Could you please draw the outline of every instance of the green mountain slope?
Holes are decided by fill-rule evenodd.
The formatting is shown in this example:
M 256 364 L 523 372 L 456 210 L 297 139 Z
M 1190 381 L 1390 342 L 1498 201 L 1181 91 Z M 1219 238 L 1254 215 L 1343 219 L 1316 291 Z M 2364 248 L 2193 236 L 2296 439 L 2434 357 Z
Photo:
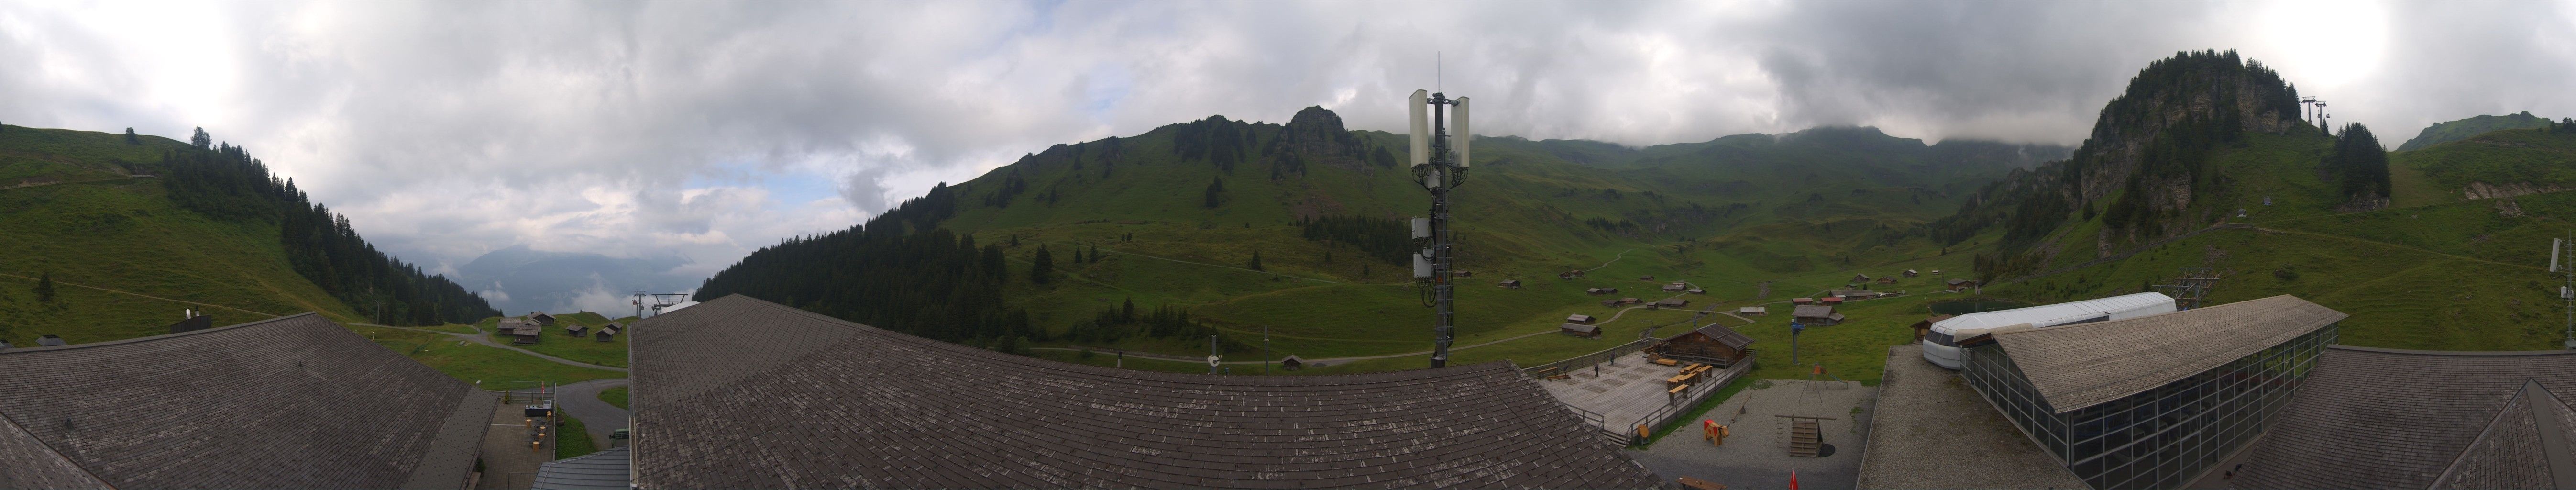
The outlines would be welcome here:
M 0 126 L 0 336 L 17 345 L 32 345 L 39 335 L 56 334 L 76 344 L 160 334 L 187 309 L 208 311 L 219 325 L 313 310 L 342 321 L 368 321 L 371 317 L 299 272 L 296 259 L 282 242 L 283 223 L 270 219 L 218 219 L 174 201 L 167 155 L 198 150 L 191 144 L 158 137 Z M 54 301 L 42 301 L 33 290 L 40 277 L 49 276 L 56 282 Z
M 2397 147 L 2395 151 L 2410 151 L 2429 147 L 2443 143 L 2465 139 L 2490 132 L 2513 129 L 2546 128 L 2552 123 L 2549 119 L 2533 116 L 2528 110 L 2517 114 L 2495 115 L 2481 115 L 2465 119 L 2433 124 L 2420 131 L 2419 135 Z
M 2492 198 L 2576 188 L 2576 131 L 2550 131 L 2543 129 L 2511 129 L 2484 133 L 2460 140 L 2391 155 L 2391 168 L 2412 172 L 2417 180 L 2416 190 L 2426 196 L 2421 201 L 2426 204 L 2456 200 Z

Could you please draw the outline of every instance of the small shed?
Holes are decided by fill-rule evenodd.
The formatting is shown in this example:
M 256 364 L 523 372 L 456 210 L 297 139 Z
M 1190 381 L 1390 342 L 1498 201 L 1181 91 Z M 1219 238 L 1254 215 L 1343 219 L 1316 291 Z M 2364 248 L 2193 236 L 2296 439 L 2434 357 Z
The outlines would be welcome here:
M 1903 277 L 1916 277 L 1920 275 L 1919 271 L 1912 269 L 1907 269 L 1902 272 Z
M 571 337 L 584 337 L 589 333 L 587 327 L 567 324 L 563 326 L 563 330 Z
M 1819 303 L 1827 305 L 1837 305 L 1845 302 L 1847 298 L 1841 297 L 1824 297 L 1819 299 Z
M 1854 282 L 1866 282 L 1871 281 L 1871 278 L 1865 274 L 1856 274 L 1852 280 Z
M 1939 275 L 1943 274 L 1943 271 L 1937 269 L 1935 270 L 1930 271 L 1930 273 L 1935 275 Z
M 613 337 L 622 331 L 622 327 L 617 324 L 614 323 L 600 328 L 593 334 L 597 342 L 609 342 L 613 341 Z
M 1885 285 L 1892 285 L 1897 283 L 1897 278 L 1894 276 L 1883 276 L 1874 281 L 1878 284 Z
M 1566 323 L 1591 324 L 1597 319 L 1594 317 L 1589 315 L 1577 314 L 1567 316 Z
M 1621 304 L 1639 304 L 1643 302 L 1641 299 L 1632 297 L 1624 297 L 1619 300 Z
M 1301 370 L 1306 365 L 1306 361 L 1295 355 L 1290 355 L 1278 361 L 1277 361 L 1280 368 L 1287 371 L 1296 371 Z
M 1603 307 L 1616 307 L 1623 304 L 1617 299 L 1605 299 L 1600 302 Z
M 553 326 L 556 322 L 556 318 L 544 312 L 533 312 L 526 317 L 537 325 L 544 326 Z
M 1793 311 L 1793 320 L 1813 326 L 1835 325 L 1843 319 L 1843 315 L 1834 311 L 1834 307 L 1823 305 L 1805 305 L 1796 307 Z
M 1811 304 L 1815 302 L 1815 298 L 1800 297 L 1802 298 L 1795 298 L 1791 299 L 1791 303 L 1799 305 Z
M 1678 283 L 1668 284 L 1662 286 L 1662 290 L 1668 292 L 1676 292 L 1685 290 L 1688 286 Z
M 1956 292 L 1976 287 L 1977 285 L 1976 281 L 1964 279 L 1951 279 L 1946 282 L 1946 287 L 1948 291 Z
M 1677 308 L 1685 306 L 1689 304 L 1688 300 L 1677 298 L 1671 298 L 1657 301 L 1654 305 L 1661 308 Z
M 523 318 L 511 318 L 503 320 L 496 325 L 497 330 L 496 334 L 511 337 L 514 344 L 537 344 L 541 339 L 543 326 L 536 324 L 534 320 Z
M 1560 325 L 1560 333 L 1571 336 L 1585 338 L 1599 338 L 1602 332 L 1598 326 L 1573 323 L 1565 323 Z
M 1722 368 L 1729 367 L 1748 358 L 1753 351 L 1748 347 L 1755 340 L 1725 326 L 1713 323 L 1657 342 L 1649 349 L 1662 357 L 1708 364 Z
M 1737 314 L 1740 315 L 1767 315 L 1767 307 L 1760 307 L 1742 307 L 1738 309 Z
M 1506 288 L 1512 288 L 1516 289 L 1522 287 L 1521 281 L 1517 280 L 1503 280 L 1498 283 L 1498 286 Z
M 1706 294 L 1706 291 L 1704 289 L 1696 288 L 1692 288 L 1684 291 L 1691 294 Z
M 1586 291 L 1587 294 L 1591 295 L 1595 295 L 1608 294 L 1603 288 L 1588 288 Z
M 1941 314 L 1927 318 L 1912 325 L 1915 341 L 1921 341 L 1927 334 L 1932 325 L 1941 321 L 1952 318 L 1956 315 L 1945 314 Z

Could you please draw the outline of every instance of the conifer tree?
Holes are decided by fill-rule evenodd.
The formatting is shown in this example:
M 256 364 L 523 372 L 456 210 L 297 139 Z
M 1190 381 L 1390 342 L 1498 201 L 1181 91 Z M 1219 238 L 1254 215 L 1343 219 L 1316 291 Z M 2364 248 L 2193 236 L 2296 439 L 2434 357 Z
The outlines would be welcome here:
M 130 144 L 140 144 L 139 137 L 133 128 L 130 127 L 125 129 L 124 136 L 125 141 Z
M 40 302 L 51 302 L 55 296 L 55 287 L 53 282 L 50 277 L 50 272 L 41 273 L 40 279 L 33 291 Z
M 1043 246 L 1039 246 L 1032 259 L 1033 264 L 1030 272 L 1032 281 L 1039 284 L 1046 284 L 1051 281 L 1053 262 L 1049 250 Z
M 1260 252 L 1256 250 L 1248 261 L 1247 268 L 1258 271 L 1264 269 L 1262 265 Z

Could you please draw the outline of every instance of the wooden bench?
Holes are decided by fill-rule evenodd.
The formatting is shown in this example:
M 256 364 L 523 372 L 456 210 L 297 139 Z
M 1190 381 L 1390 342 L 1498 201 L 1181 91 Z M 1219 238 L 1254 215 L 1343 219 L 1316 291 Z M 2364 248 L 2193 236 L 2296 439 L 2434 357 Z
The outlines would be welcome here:
M 1686 384 L 1679 384 L 1673 386 L 1668 389 L 1668 395 L 1677 394 L 1690 387 L 1692 385 Z
M 1667 358 L 1660 358 L 1653 361 L 1654 363 L 1667 366 L 1674 366 L 1678 364 L 1678 361 Z

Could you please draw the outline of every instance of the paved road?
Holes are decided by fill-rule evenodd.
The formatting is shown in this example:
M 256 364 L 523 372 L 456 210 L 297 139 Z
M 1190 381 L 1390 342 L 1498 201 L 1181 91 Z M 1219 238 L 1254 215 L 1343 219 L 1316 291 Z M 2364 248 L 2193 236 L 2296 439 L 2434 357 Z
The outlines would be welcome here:
M 553 362 L 580 367 L 622 372 L 627 372 L 628 369 L 579 362 L 547 355 L 495 342 L 489 338 L 489 333 L 476 328 L 478 333 L 468 334 L 416 327 L 404 327 L 359 323 L 347 323 L 343 324 L 419 331 L 434 333 L 472 341 L 487 346 L 506 349 Z
M 557 402 L 566 415 L 582 421 L 586 430 L 599 449 L 611 448 L 609 436 L 617 429 L 627 428 L 629 411 L 603 401 L 597 397 L 603 389 L 632 385 L 628 378 L 594 380 L 558 385 Z

